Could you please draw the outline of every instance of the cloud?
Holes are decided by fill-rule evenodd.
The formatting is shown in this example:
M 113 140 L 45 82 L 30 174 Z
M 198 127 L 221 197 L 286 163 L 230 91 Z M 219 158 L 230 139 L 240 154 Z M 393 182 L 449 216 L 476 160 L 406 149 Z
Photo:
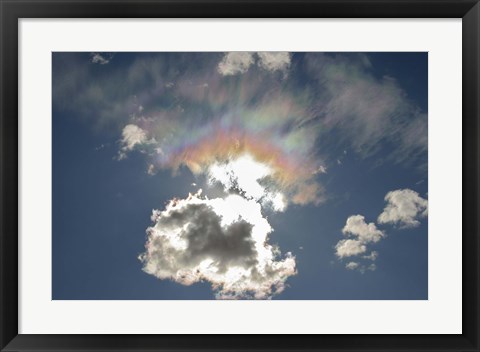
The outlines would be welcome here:
M 346 264 L 345 267 L 350 270 L 354 270 L 358 268 L 359 267 L 359 263 L 355 262 L 350 262 Z
M 378 218 L 378 223 L 383 224 L 398 224 L 401 228 L 416 227 L 420 225 L 418 218 L 426 217 L 428 214 L 428 201 L 420 197 L 418 193 L 410 189 L 400 189 L 394 191 L 388 192 L 384 199 L 387 203 L 385 208 Z
M 295 272 L 295 259 L 288 253 L 282 260 L 277 257 L 278 250 L 266 242 L 272 229 L 258 225 L 268 223 L 261 213 L 262 207 L 274 211 L 283 211 L 289 202 L 301 205 L 321 203 L 325 198 L 322 180 L 329 165 L 324 160 L 342 163 L 345 149 L 362 158 L 374 155 L 385 146 L 393 150 L 389 161 L 420 164 L 426 158 L 427 138 L 427 114 L 412 102 L 394 78 L 377 75 L 367 55 L 361 54 L 246 52 L 225 53 L 122 53 L 122 65 L 112 65 L 103 71 L 90 63 L 107 64 L 112 58 L 103 53 L 93 53 L 90 60 L 85 60 L 85 53 L 54 53 L 53 58 L 53 106 L 55 110 L 82 118 L 95 127 L 116 131 L 120 139 L 119 160 L 132 151 L 142 152 L 148 160 L 148 173 L 168 168 L 174 176 L 180 168 L 186 167 L 195 175 L 203 175 L 224 188 L 226 200 L 206 199 L 196 196 L 170 202 L 165 210 L 156 212 L 155 223 L 148 231 L 147 251 L 142 257 L 147 273 L 186 284 L 204 280 L 210 282 L 220 297 L 269 297 L 284 289 L 286 279 Z M 362 260 L 373 260 L 378 256 L 367 248 L 384 237 L 384 233 L 358 215 L 349 218 L 343 230 L 346 237 L 335 245 L 338 258 L 358 256 L 359 269 L 363 267 Z M 221 236 L 230 236 L 238 248 L 227 248 Z M 197 218 L 203 224 L 202 233 L 189 220 Z M 264 218 L 247 219 L 247 210 Z M 234 202 L 243 204 L 243 211 L 227 204 Z M 250 160 L 247 168 L 240 167 L 246 158 Z M 252 166 L 257 174 L 243 172 Z M 223 204 L 228 213 L 214 205 Z M 201 250 L 192 246 L 199 240 Z M 231 261 L 219 253 L 227 253 Z
M 291 54 L 288 52 L 258 52 L 257 54 L 259 58 L 258 65 L 263 68 L 271 72 L 278 71 L 276 70 L 286 72 L 290 66 L 291 60 Z
M 340 259 L 361 255 L 367 252 L 369 243 L 376 243 L 386 236 L 384 232 L 378 229 L 374 223 L 366 223 L 363 215 L 352 215 L 347 219 L 346 224 L 342 230 L 343 234 L 345 235 L 354 237 L 356 239 L 343 239 L 338 242 L 335 247 L 335 254 Z M 346 265 L 346 268 L 351 270 L 358 269 L 362 274 L 366 270 L 374 270 L 366 267 L 366 266 L 356 262 L 351 262 Z M 379 252 L 373 251 L 368 255 L 363 255 L 362 258 L 375 261 Z
M 376 265 L 372 263 L 373 264 L 367 265 L 361 265 L 360 263 L 356 262 L 350 262 L 345 265 L 345 267 L 346 269 L 351 270 L 356 270 L 362 273 L 363 275 L 367 270 L 371 271 L 375 271 L 376 269 Z
M 219 73 L 224 76 L 228 76 L 246 73 L 249 70 L 250 66 L 254 64 L 256 55 L 258 58 L 257 65 L 268 72 L 281 71 L 286 73 L 291 63 L 291 54 L 287 52 L 260 52 L 256 53 L 246 52 L 229 52 L 224 55 L 217 68 Z
M 335 247 L 336 251 L 336 255 L 340 258 L 355 256 L 366 252 L 367 248 L 365 244 L 361 241 L 360 240 L 348 239 L 343 239 L 345 240 L 340 240 Z
M 169 202 L 164 211 L 154 210 L 151 218 L 155 224 L 147 229 L 148 238 L 145 252 L 139 258 L 143 263 L 145 272 L 161 279 L 169 279 L 184 285 L 190 285 L 197 282 L 208 281 L 216 293 L 216 297 L 222 299 L 240 299 L 245 298 L 268 299 L 284 290 L 286 280 L 296 273 L 294 257 L 288 252 L 282 259 L 278 249 L 268 243 L 268 238 L 273 229 L 261 212 L 261 206 L 253 200 L 248 200 L 238 195 L 230 195 L 224 199 L 220 198 L 211 199 L 203 198 L 198 193 L 185 199 L 175 199 Z
M 225 162 L 214 162 L 208 169 L 208 182 L 211 184 L 217 182 L 221 183 L 226 191 L 234 191 L 238 192 L 247 199 L 253 199 L 260 202 L 264 205 L 270 205 L 276 211 L 284 211 L 287 205 L 285 196 L 276 190 L 272 189 L 274 185 L 267 186 L 261 182 L 267 178 L 272 177 L 274 171 L 266 164 L 261 163 L 253 159 L 251 155 L 246 154 Z
M 218 72 L 225 76 L 234 75 L 238 74 L 245 73 L 254 62 L 253 53 L 247 52 L 230 52 L 225 54 L 222 60 L 218 65 Z
M 91 53 L 91 61 L 92 63 L 96 63 L 102 65 L 108 64 L 111 60 L 113 57 L 114 56 L 110 54 L 96 53 Z
M 136 125 L 130 124 L 124 127 L 122 132 L 122 136 L 121 143 L 122 146 L 119 153 L 119 159 L 125 158 L 128 151 L 134 150 L 137 145 L 141 145 L 147 142 L 147 132 L 142 129 Z
M 209 181 L 213 182 L 217 181 L 221 183 L 228 189 L 238 188 L 247 198 L 259 200 L 264 196 L 266 191 L 259 181 L 272 174 L 272 170 L 267 165 L 258 162 L 253 159 L 252 156 L 247 154 L 248 155 L 242 155 L 235 159 L 222 163 L 216 162 L 209 166 L 208 171 Z
M 138 144 L 144 144 L 147 140 L 147 136 L 146 131 L 135 125 L 131 124 L 125 126 L 122 132 L 122 142 L 124 150 L 131 150 Z
M 221 119 L 227 129 L 236 123 L 239 130 L 252 130 L 270 135 L 272 139 L 284 141 L 286 150 L 294 144 L 296 150 L 303 148 L 302 155 L 314 155 L 312 148 L 316 142 L 317 158 L 322 150 L 335 163 L 343 149 L 350 148 L 362 157 L 372 156 L 385 145 L 395 150 L 388 157 L 396 162 L 426 164 L 428 117 L 409 98 L 394 78 L 374 75 L 372 63 L 366 54 L 280 53 L 276 52 L 264 53 L 233 52 L 224 54 L 214 53 L 185 53 L 139 54 L 120 67 L 114 67 L 106 72 L 100 72 L 84 62 L 84 56 L 74 53 L 55 53 L 53 59 L 53 106 L 91 120 L 100 127 L 125 126 L 136 116 L 146 116 L 159 120 L 166 128 L 157 134 L 168 135 L 173 130 L 203 131 L 202 125 L 207 120 L 213 124 Z M 287 69 L 297 74 L 289 74 L 287 79 L 271 75 L 269 69 L 282 70 Z M 227 75 L 242 73 L 234 80 L 226 80 L 218 74 L 219 70 Z M 298 65 L 289 66 L 294 55 L 298 56 Z M 307 82 L 297 80 L 306 76 L 310 78 Z M 251 70 L 256 61 L 259 69 Z
M 378 258 L 378 253 L 377 251 L 373 251 L 369 254 L 371 255 L 366 255 L 362 257 L 362 258 L 374 261 Z
M 161 148 L 156 147 L 157 143 L 155 138 L 148 139 L 147 134 L 148 132 L 144 130 L 140 127 L 136 125 L 132 124 L 127 124 L 123 129 L 122 134 L 122 138 L 120 141 L 121 147 L 118 156 L 119 161 L 126 158 L 128 152 L 137 149 L 145 153 L 147 152 L 151 153 L 160 154 L 162 153 Z M 155 165 L 150 164 L 148 169 L 148 173 L 150 174 L 155 170 Z
M 364 216 L 360 215 L 354 215 L 347 218 L 346 224 L 342 230 L 343 234 L 350 234 L 358 237 L 359 240 L 364 243 L 377 242 L 385 236 L 383 232 L 378 229 L 374 223 L 366 224 Z
M 85 65 L 84 58 L 72 53 L 54 53 L 53 108 L 88 119 L 98 128 L 119 129 L 119 135 L 126 125 L 134 124 L 146 131 L 150 139 L 155 138 L 157 145 L 165 154 L 160 158 L 150 151 L 152 144 L 138 144 L 132 149 L 125 148 L 124 155 L 133 150 L 147 149 L 145 154 L 155 158 L 149 162 L 159 169 L 169 168 L 175 170 L 185 164 L 194 174 L 205 173 L 212 162 L 224 161 L 245 153 L 252 155 L 258 161 L 270 164 L 274 171 L 274 177 L 288 200 L 297 204 L 320 204 L 326 199 L 319 175 L 329 167 L 324 160 L 341 160 L 343 150 L 349 148 L 362 157 L 370 156 L 386 144 L 399 152 L 389 154 L 397 161 L 409 162 L 426 156 L 426 130 L 427 116 L 412 104 L 394 79 L 374 76 L 367 56 L 353 54 L 291 53 L 257 53 L 234 52 L 230 53 L 186 53 L 138 54 L 126 60 L 123 66 L 115 66 L 106 72 L 95 70 L 93 65 Z M 272 74 L 265 68 L 294 71 L 286 77 Z M 217 73 L 219 69 L 227 74 L 240 73 L 235 79 L 226 79 Z M 299 62 L 294 66 L 289 63 L 296 54 Z M 412 134 L 404 131 L 411 131 L 419 135 L 411 140 Z M 298 79 L 306 76 L 312 78 L 305 82 Z
M 418 217 L 426 217 L 428 214 L 428 201 L 420 197 L 418 193 L 409 189 L 400 189 L 394 191 L 388 192 L 385 198 L 387 204 L 384 210 L 380 215 L 377 220 L 379 224 L 397 224 L 402 228 L 406 228 L 419 226 Z M 377 228 L 374 223 L 366 223 L 363 215 L 353 215 L 348 218 L 342 231 L 344 235 L 354 236 L 357 239 L 344 239 L 339 241 L 335 247 L 336 255 L 340 260 L 346 257 L 358 256 L 368 251 L 367 244 L 372 243 L 376 243 L 385 237 L 385 233 Z M 359 264 L 355 262 L 351 262 L 346 265 L 347 269 L 357 269 L 363 273 L 366 270 L 375 271 L 377 266 L 373 263 L 367 266 Z M 363 255 L 362 259 L 375 261 L 378 256 L 378 251 L 371 251 L 370 255 Z
M 315 108 L 317 115 L 322 117 L 326 142 L 331 142 L 327 135 L 333 131 L 341 131 L 340 136 L 337 143 L 353 149 L 359 156 L 366 157 L 376 154 L 385 145 L 395 146 L 394 151 L 389 158 L 395 162 L 400 163 L 411 162 L 426 163 L 427 139 L 428 135 L 427 130 L 428 119 L 426 114 L 410 100 L 395 78 L 388 76 L 377 77 L 372 71 L 373 66 L 367 55 L 361 53 L 348 55 L 336 54 L 331 55 L 318 53 L 307 53 L 304 62 L 305 74 L 317 83 L 321 87 L 318 91 Z
M 153 175 L 156 173 L 155 166 L 153 164 L 149 164 L 147 170 L 147 174 L 152 176 Z

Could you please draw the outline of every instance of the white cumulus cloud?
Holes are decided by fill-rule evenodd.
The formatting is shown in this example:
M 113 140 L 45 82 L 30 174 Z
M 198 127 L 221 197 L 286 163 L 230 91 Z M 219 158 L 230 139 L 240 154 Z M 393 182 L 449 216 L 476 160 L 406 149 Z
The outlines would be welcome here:
M 377 242 L 384 237 L 384 233 L 376 227 L 375 223 L 366 223 L 364 216 L 360 215 L 353 215 L 348 218 L 344 227 L 342 231 L 345 234 L 350 234 L 354 236 L 357 236 L 360 241 L 364 243 L 373 242 Z
M 388 192 L 385 198 L 387 204 L 384 210 L 378 218 L 378 223 L 383 224 L 389 223 L 393 224 L 397 224 L 401 227 L 405 228 L 410 227 L 415 227 L 420 225 L 418 218 L 425 217 L 428 215 L 428 201 L 420 197 L 418 193 L 410 189 L 400 189 L 394 191 Z
M 338 242 L 335 247 L 336 256 L 340 259 L 362 255 L 362 258 L 365 259 L 375 261 L 379 252 L 373 251 L 368 255 L 365 254 L 368 249 L 367 245 L 370 243 L 376 243 L 386 236 L 384 232 L 378 229 L 374 223 L 365 223 L 365 217 L 361 215 L 353 215 L 348 218 L 342 231 L 344 235 L 354 237 L 354 239 L 343 239 Z M 346 268 L 350 270 L 357 270 L 363 273 L 367 270 L 375 270 L 376 266 L 371 266 L 367 267 L 357 262 L 350 262 L 346 264 Z
M 248 298 L 267 299 L 283 291 L 288 278 L 296 273 L 295 259 L 289 252 L 281 259 L 279 249 L 268 243 L 268 236 L 273 230 L 261 211 L 261 205 L 254 200 L 249 200 L 237 195 L 230 195 L 225 198 L 208 199 L 202 197 L 198 193 L 185 199 L 173 199 L 163 211 L 153 210 L 152 220 L 155 224 L 147 229 L 148 238 L 145 252 L 139 257 L 144 265 L 143 271 L 160 279 L 169 279 L 184 285 L 190 285 L 197 282 L 206 281 L 211 283 L 217 298 L 226 299 Z
M 286 52 L 258 52 L 257 54 L 259 58 L 258 65 L 263 68 L 271 72 L 276 71 L 281 71 L 285 72 L 289 68 L 291 61 L 291 57 L 290 53 Z
M 226 53 L 221 61 L 218 65 L 218 72 L 224 76 L 233 75 L 239 74 L 247 72 L 249 68 L 254 62 L 254 58 L 253 53 L 247 52 L 230 52 Z
M 365 244 L 361 241 L 352 239 L 343 239 L 345 240 L 340 240 L 335 247 L 336 251 L 336 255 L 340 258 L 355 256 L 366 252 L 367 248 Z
M 288 52 L 260 52 L 256 53 L 248 52 L 229 52 L 224 55 L 217 68 L 219 73 L 225 76 L 241 74 L 246 73 L 252 64 L 253 66 L 258 56 L 257 65 L 263 69 L 270 72 L 279 71 L 286 72 L 290 66 L 291 62 L 291 54 Z
M 124 147 L 129 150 L 133 149 L 135 145 L 144 143 L 147 139 L 147 136 L 145 131 L 139 127 L 135 125 L 131 124 L 125 126 L 122 132 L 122 142 Z
M 119 159 L 125 159 L 127 152 L 132 151 L 137 145 L 152 144 L 157 142 L 153 139 L 149 140 L 147 136 L 147 132 L 138 126 L 133 124 L 129 124 L 124 127 L 122 132 L 121 147 L 119 153 Z

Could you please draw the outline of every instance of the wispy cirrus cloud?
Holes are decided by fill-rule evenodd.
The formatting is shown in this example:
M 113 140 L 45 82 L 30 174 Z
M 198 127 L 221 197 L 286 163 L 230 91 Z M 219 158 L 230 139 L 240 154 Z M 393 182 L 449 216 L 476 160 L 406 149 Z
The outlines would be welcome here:
M 173 130 L 180 141 L 186 131 L 196 131 L 195 139 L 200 142 L 200 135 L 210 129 L 218 132 L 235 131 L 231 138 L 234 144 L 239 135 L 256 136 L 276 146 L 281 145 L 285 152 L 297 154 L 305 165 L 315 165 L 313 172 L 320 167 L 327 167 L 325 159 L 336 164 L 346 147 L 361 157 L 368 157 L 374 154 L 384 145 L 392 147 L 391 158 L 398 162 L 425 163 L 427 140 L 427 115 L 411 102 L 396 80 L 390 77 L 376 77 L 371 72 L 371 65 L 367 55 L 359 54 L 355 55 L 310 53 L 301 54 L 298 64 L 291 66 L 292 58 L 297 54 L 276 52 L 256 53 L 235 52 L 231 53 L 175 53 L 159 55 L 136 55 L 121 71 L 93 72 L 89 66 L 81 63 L 80 55 L 70 57 L 64 53 L 54 56 L 54 107 L 72 111 L 99 126 L 113 125 L 122 130 L 127 124 L 136 124 L 143 129 L 137 118 L 148 118 L 157 122 L 149 125 L 150 132 L 164 150 L 166 146 L 179 144 L 172 137 Z M 271 75 L 269 70 L 287 70 L 297 70 L 298 75 L 284 77 Z M 223 61 L 225 72 L 243 72 L 232 79 L 220 75 L 217 68 Z M 297 77 L 309 77 L 309 81 L 299 82 Z M 307 198 L 303 196 L 298 196 L 299 201 Z M 310 190 L 316 186 L 309 184 Z
M 97 64 L 104 65 L 110 63 L 113 57 L 113 54 L 109 53 L 100 53 L 96 52 L 98 53 L 91 53 L 91 62 Z
M 392 160 L 399 162 L 415 161 L 426 164 L 427 136 L 427 115 L 418 108 L 409 98 L 399 85 L 395 78 L 385 75 L 381 77 L 374 76 L 371 70 L 372 65 L 367 55 L 361 54 L 356 56 L 330 55 L 312 53 L 306 55 L 305 61 L 306 73 L 316 81 L 320 87 L 315 108 L 317 116 L 321 116 L 325 132 L 340 131 L 340 142 L 352 149 L 361 156 L 366 157 L 371 156 L 387 145 L 395 146 L 391 155 Z

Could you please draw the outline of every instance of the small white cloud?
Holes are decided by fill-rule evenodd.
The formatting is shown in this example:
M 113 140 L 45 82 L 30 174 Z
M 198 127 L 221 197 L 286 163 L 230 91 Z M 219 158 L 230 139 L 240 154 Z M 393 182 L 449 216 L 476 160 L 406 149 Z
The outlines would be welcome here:
M 111 60 L 113 56 L 109 54 L 93 53 L 91 53 L 91 62 L 94 63 L 103 65 L 108 64 Z
M 257 54 L 259 58 L 258 65 L 263 68 L 271 72 L 278 71 L 276 70 L 286 72 L 290 65 L 291 61 L 291 57 L 290 53 L 286 52 L 258 52 Z
M 247 52 L 230 52 L 225 54 L 222 60 L 218 65 L 218 72 L 224 76 L 233 75 L 239 74 L 247 72 L 249 68 L 254 62 L 253 53 Z
M 340 258 L 354 256 L 365 253 L 367 249 L 365 244 L 361 241 L 352 239 L 343 239 L 345 240 L 340 240 L 335 247 L 336 251 L 336 255 Z
M 362 257 L 365 259 L 366 259 L 374 261 L 376 260 L 378 256 L 378 252 L 377 251 L 373 251 L 369 254 L 371 255 L 366 255 Z
M 377 242 L 385 236 L 383 232 L 377 228 L 375 224 L 371 223 L 367 224 L 363 215 L 353 215 L 348 218 L 346 224 L 342 230 L 343 234 L 350 234 L 358 237 L 359 240 L 364 243 L 373 242 Z
M 156 174 L 155 173 L 155 166 L 152 164 L 151 163 L 148 167 L 147 172 L 147 174 L 152 175 Z
M 360 263 L 356 262 L 350 262 L 345 265 L 345 267 L 349 270 L 356 270 L 363 274 L 368 270 L 369 271 L 375 271 L 376 269 L 376 265 L 374 264 L 373 263 L 367 266 L 365 265 L 361 265 Z
M 385 197 L 387 204 L 384 210 L 378 218 L 378 223 L 383 224 L 389 223 L 396 224 L 403 228 L 414 227 L 421 225 L 417 218 L 426 217 L 428 214 L 428 201 L 420 197 L 418 193 L 410 189 L 399 189 L 388 193 Z
M 133 149 L 136 145 L 145 143 L 147 140 L 147 136 L 146 131 L 136 125 L 130 124 L 125 126 L 122 132 L 122 138 L 121 142 L 123 146 L 122 149 L 124 151 L 129 151 Z
M 350 270 L 354 270 L 358 268 L 359 267 L 359 263 L 355 262 L 350 262 L 348 263 L 347 263 L 345 267 Z
M 363 215 L 353 215 L 347 219 L 346 224 L 342 230 L 343 234 L 346 235 L 355 237 L 355 239 L 344 239 L 339 241 L 335 247 L 337 257 L 341 259 L 349 257 L 362 255 L 362 258 L 365 259 L 375 261 L 379 252 L 373 251 L 368 255 L 364 255 L 368 251 L 367 244 L 370 243 L 376 243 L 386 236 L 382 231 L 378 229 L 374 223 L 366 223 Z M 357 270 L 363 273 L 367 270 L 372 270 L 356 262 L 351 262 L 346 265 L 347 270 Z
M 230 52 L 225 54 L 222 60 L 218 65 L 218 72 L 224 76 L 240 74 L 247 72 L 250 67 L 255 61 L 255 57 L 254 53 L 248 52 Z M 270 72 L 279 71 L 286 73 L 291 63 L 291 55 L 287 52 L 259 52 L 255 54 L 258 56 L 258 66 Z
M 314 174 L 326 174 L 327 172 L 327 168 L 324 166 L 322 165 L 318 167 L 317 170 L 314 171 Z
M 147 144 L 155 144 L 156 142 L 154 138 L 148 140 L 147 136 L 147 132 L 138 126 L 133 124 L 130 124 L 125 126 L 122 132 L 121 146 L 119 153 L 119 160 L 126 158 L 126 154 L 136 148 L 136 146 L 139 146 Z

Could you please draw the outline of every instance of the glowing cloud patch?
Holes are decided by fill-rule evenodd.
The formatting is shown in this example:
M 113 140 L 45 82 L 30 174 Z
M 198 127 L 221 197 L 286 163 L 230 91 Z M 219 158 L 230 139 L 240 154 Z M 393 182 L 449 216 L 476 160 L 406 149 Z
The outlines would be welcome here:
M 262 163 L 255 161 L 251 155 L 246 154 L 223 163 L 217 162 L 211 165 L 208 169 L 209 183 L 220 182 L 227 191 L 235 190 L 241 193 L 242 196 L 248 199 L 260 200 L 263 205 L 271 205 L 274 210 L 279 211 L 283 211 L 287 205 L 285 197 L 279 192 L 272 190 L 262 182 L 274 173 L 273 169 Z
M 164 158 L 160 162 L 163 166 L 176 170 L 181 165 L 185 165 L 195 174 L 206 174 L 210 180 L 219 182 L 230 189 L 242 183 L 243 190 L 248 197 L 259 199 L 264 195 L 264 186 L 260 185 L 258 181 L 264 178 L 268 178 L 269 188 L 281 191 L 284 200 L 290 200 L 294 203 L 303 205 L 311 203 L 318 204 L 323 201 L 323 190 L 316 180 L 318 165 L 307 157 L 298 154 L 290 153 L 277 145 L 264 135 L 258 135 L 232 130 L 226 131 L 211 131 L 208 137 L 203 138 L 188 146 L 168 154 L 168 158 Z M 278 205 L 281 196 L 275 196 Z M 233 180 L 232 173 L 236 173 Z

